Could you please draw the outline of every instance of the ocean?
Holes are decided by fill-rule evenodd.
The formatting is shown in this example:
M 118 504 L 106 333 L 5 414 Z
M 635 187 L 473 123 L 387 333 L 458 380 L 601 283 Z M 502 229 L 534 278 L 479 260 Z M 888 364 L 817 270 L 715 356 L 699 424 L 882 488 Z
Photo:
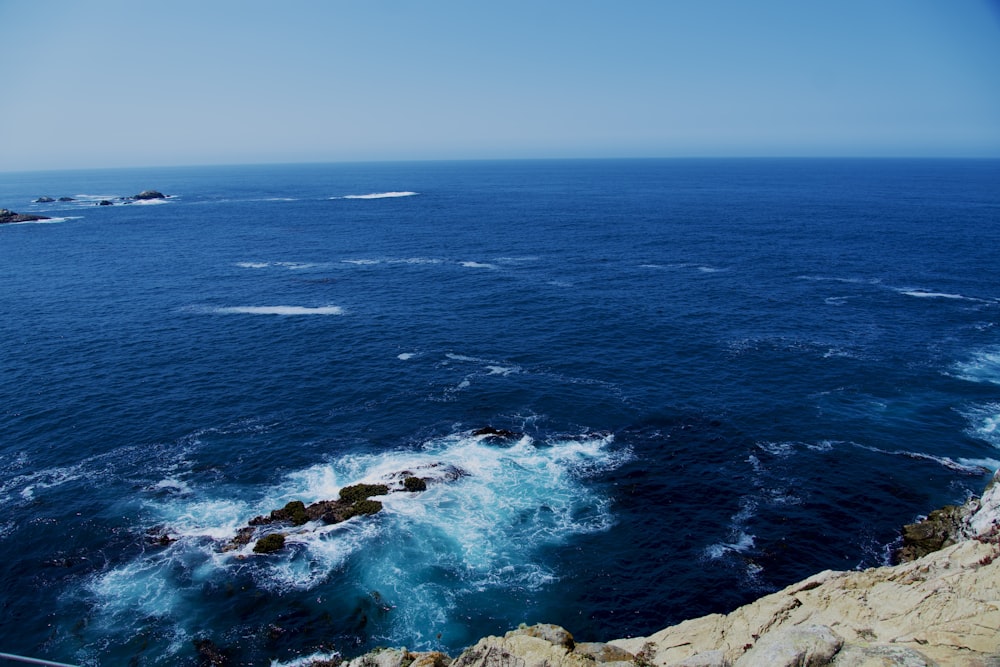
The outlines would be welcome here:
M 52 217 L 49 221 L 0 225 L 0 469 L 1 651 L 83 665 L 196 665 L 208 645 L 238 664 L 293 665 L 336 653 L 351 657 L 380 645 L 455 652 L 482 636 L 537 622 L 558 623 L 586 642 L 646 634 L 684 619 L 731 609 L 823 569 L 863 568 L 888 563 L 903 523 L 981 490 L 1000 459 L 1000 160 L 680 159 L 373 163 L 36 172 L 0 175 L 0 207 Z M 423 478 L 427 490 L 388 492 L 380 512 L 339 522 L 284 526 L 285 547 L 271 555 L 228 544 L 248 521 L 289 503 L 336 499 L 345 485 L 398 483 L 403 475 Z M 119 200 L 148 188 L 170 196 L 146 202 Z

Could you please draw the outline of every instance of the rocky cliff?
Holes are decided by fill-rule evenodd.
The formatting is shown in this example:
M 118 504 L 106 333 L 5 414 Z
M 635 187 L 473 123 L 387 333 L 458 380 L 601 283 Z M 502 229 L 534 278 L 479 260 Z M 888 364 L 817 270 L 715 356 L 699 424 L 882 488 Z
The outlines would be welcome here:
M 725 615 L 715 614 L 687 621 L 646 637 L 615 640 L 606 644 L 577 643 L 568 631 L 553 625 L 524 626 L 501 637 L 485 637 L 453 660 L 441 653 L 415 653 L 394 649 L 368 654 L 350 661 L 346 667 L 604 667 L 917 667 L 935 666 L 1000 667 L 1000 471 L 981 497 L 930 516 L 927 521 L 906 527 L 907 545 L 922 540 L 920 547 L 901 550 L 900 559 L 913 558 L 896 566 L 844 572 L 825 571 Z M 942 548 L 919 555 L 935 543 Z

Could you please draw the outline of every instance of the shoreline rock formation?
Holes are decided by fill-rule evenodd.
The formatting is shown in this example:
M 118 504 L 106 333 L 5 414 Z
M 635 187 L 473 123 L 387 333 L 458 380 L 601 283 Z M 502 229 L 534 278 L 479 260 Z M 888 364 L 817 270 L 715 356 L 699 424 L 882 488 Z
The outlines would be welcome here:
M 346 667 L 603 667 L 1000 667 L 1000 470 L 979 498 L 931 513 L 927 519 L 904 528 L 904 544 L 897 565 L 857 571 L 824 571 L 726 614 L 714 614 L 682 622 L 646 637 L 613 640 L 604 644 L 577 643 L 566 629 L 550 625 L 523 626 L 502 636 L 485 637 L 453 659 L 439 652 L 415 653 L 401 649 L 377 650 L 346 662 Z M 316 661 L 314 665 L 333 665 L 340 661 Z

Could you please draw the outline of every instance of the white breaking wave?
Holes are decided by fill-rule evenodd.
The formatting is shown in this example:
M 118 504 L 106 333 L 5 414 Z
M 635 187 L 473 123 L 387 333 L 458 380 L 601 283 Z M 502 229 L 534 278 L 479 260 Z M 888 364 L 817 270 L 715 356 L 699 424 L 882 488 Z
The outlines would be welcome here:
M 19 225 L 42 224 L 52 224 L 65 222 L 71 220 L 81 219 L 83 216 L 65 216 L 63 217 L 50 217 L 45 219 L 24 221 L 20 222 L 6 223 L 2 225 L 2 227 Z
M 588 435 L 537 442 L 527 435 L 500 443 L 466 431 L 427 441 L 418 449 L 347 455 L 291 473 L 253 499 L 232 498 L 231 489 L 195 488 L 183 494 L 149 493 L 139 514 L 151 525 L 161 525 L 174 542 L 99 573 L 84 586 L 98 614 L 94 624 L 121 628 L 136 624 L 135 619 L 153 616 L 169 622 L 178 636 L 192 636 L 200 630 L 189 612 L 207 587 L 237 576 L 252 576 L 260 587 L 280 595 L 283 591 L 308 590 L 326 598 L 328 582 L 348 607 L 373 596 L 394 612 L 380 621 L 387 626 L 379 630 L 390 643 L 408 641 L 412 648 L 430 648 L 438 641 L 426 628 L 440 629 L 457 622 L 456 600 L 496 590 L 536 590 L 557 580 L 557 574 L 543 556 L 543 548 L 564 543 L 573 536 L 608 530 L 614 522 L 610 499 L 592 489 L 587 480 L 630 459 L 629 450 L 612 450 L 612 435 Z M 426 479 L 427 489 L 421 492 L 396 492 L 377 498 L 385 506 L 383 512 L 333 525 L 310 522 L 300 527 L 286 527 L 286 549 L 267 556 L 254 555 L 251 544 L 229 552 L 220 550 L 249 519 L 297 499 L 307 504 L 336 497 L 345 485 L 381 482 L 399 488 L 401 473 Z M 174 488 L 177 479 L 170 477 L 154 487 Z M 351 567 L 352 580 L 343 581 L 344 567 Z
M 262 269 L 272 267 L 277 267 L 292 270 L 303 270 L 317 268 L 321 268 L 327 265 L 308 262 L 295 262 L 283 261 L 271 262 L 249 261 L 237 262 L 234 265 L 241 268 L 256 269 Z
M 935 298 L 957 300 L 979 301 L 981 300 L 959 294 L 943 293 L 917 289 L 900 289 L 899 292 L 904 295 L 920 298 Z
M 470 268 L 497 269 L 497 266 L 493 264 L 471 261 L 464 261 L 460 263 L 463 267 Z
M 402 353 L 398 355 L 397 354 L 397 358 L 404 361 L 409 360 L 417 356 L 417 353 Z
M 1000 450 L 1000 403 L 990 403 L 972 408 L 960 413 L 969 420 L 971 425 L 967 432 L 973 437 L 984 440 Z
M 211 308 L 210 312 L 221 314 L 242 314 L 265 315 L 298 316 L 303 315 L 344 315 L 344 309 L 338 306 L 327 306 L 311 307 L 279 305 L 275 306 L 239 306 Z
M 414 196 L 420 194 L 412 191 L 393 191 L 391 192 L 384 192 L 364 194 L 356 194 L 333 197 L 331 197 L 332 200 L 345 199 L 354 199 L 367 200 L 389 198 L 394 198 Z
M 1000 384 L 1000 347 L 977 352 L 970 360 L 955 364 L 954 376 L 964 380 L 980 383 Z

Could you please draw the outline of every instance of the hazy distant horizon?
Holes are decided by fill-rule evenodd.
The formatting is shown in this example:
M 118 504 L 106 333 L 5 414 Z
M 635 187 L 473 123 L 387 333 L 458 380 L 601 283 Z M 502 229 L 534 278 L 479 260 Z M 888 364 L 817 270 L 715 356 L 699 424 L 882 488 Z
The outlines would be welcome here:
M 885 0 L 875 3 L 853 0 L 827 5 L 791 1 L 689 3 L 645 0 L 611 5 L 602 1 L 484 4 L 445 0 L 429 3 L 298 2 L 279 5 L 261 0 L 200 3 L 184 0 L 165 6 L 119 0 L 5 0 L 0 6 L 6 41 L 0 81 L 7 103 L 0 110 L 0 172 L 89 168 L 482 159 L 789 157 L 1000 157 L 1000 5 L 993 0 Z
M 926 155 L 874 155 L 870 156 L 848 155 L 729 155 L 709 156 L 691 155 L 687 156 L 648 156 L 510 157 L 445 158 L 429 159 L 416 158 L 410 159 L 330 160 L 271 162 L 160 164 L 117 165 L 94 167 L 70 167 L 50 169 L 0 169 L 0 173 L 19 174 L 66 172 L 190 169 L 226 169 L 243 167 L 254 168 L 337 165 L 363 165 L 440 163 L 519 162 L 632 161 L 804 161 L 999 161 L 1000 156 Z

